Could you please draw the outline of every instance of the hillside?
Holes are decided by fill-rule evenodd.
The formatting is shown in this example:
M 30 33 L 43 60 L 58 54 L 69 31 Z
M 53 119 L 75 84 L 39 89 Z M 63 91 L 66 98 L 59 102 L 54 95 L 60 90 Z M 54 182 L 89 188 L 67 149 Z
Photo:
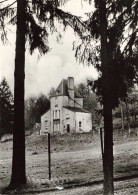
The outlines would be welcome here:
M 52 135 L 51 138 L 51 160 L 52 180 L 48 185 L 48 164 L 47 135 L 41 136 L 33 134 L 26 136 L 26 161 L 27 179 L 31 185 L 30 190 L 40 190 L 49 188 L 49 185 L 53 188 L 58 183 L 66 186 L 73 185 L 90 182 L 94 182 L 96 180 L 101 180 L 103 177 L 101 151 L 99 134 L 94 135 L 91 131 L 90 133 L 76 134 Z M 138 154 L 137 146 L 138 142 L 138 137 L 136 134 L 137 129 L 135 129 L 131 135 L 127 136 L 126 132 L 114 131 L 114 157 L 115 177 L 126 177 L 133 176 L 137 174 L 138 166 L 137 160 Z M 12 141 L 11 139 L 0 143 L 0 162 L 1 166 L 0 173 L 0 189 L 8 185 L 10 181 L 11 170 L 12 160 Z

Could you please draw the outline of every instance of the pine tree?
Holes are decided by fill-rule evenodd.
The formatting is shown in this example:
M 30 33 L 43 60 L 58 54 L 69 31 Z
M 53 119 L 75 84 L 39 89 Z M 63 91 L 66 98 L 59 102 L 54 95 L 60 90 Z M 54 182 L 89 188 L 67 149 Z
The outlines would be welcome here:
M 5 78 L 3 79 L 2 80 L 0 84 L 0 137 L 5 134 L 8 133 L 10 133 L 10 135 L 13 131 L 13 96 L 10 90 L 10 88 Z
M 104 108 L 104 157 L 103 161 L 104 177 L 104 195 L 114 194 L 113 179 L 113 134 L 112 113 L 112 109 L 116 106 L 118 106 L 120 96 L 121 97 L 126 97 L 128 88 L 133 86 L 136 75 L 138 51 L 137 50 L 138 37 L 136 36 L 138 31 L 136 27 L 137 25 L 137 18 L 138 2 L 135 0 L 113 0 L 115 1 L 107 0 L 95 0 L 95 11 L 89 15 L 89 20 L 85 22 L 88 26 L 89 33 L 81 37 L 82 42 L 77 48 L 74 44 L 74 49 L 76 49 L 76 56 L 80 61 L 89 65 L 93 64 L 99 72 L 99 76 L 98 80 L 94 83 L 94 88 L 97 88 L 97 94 L 102 96 L 102 101 Z M 94 40 L 96 42 L 93 44 Z M 91 3 L 92 1 L 88 1 Z
M 35 111 L 36 109 L 35 116 L 35 121 L 36 123 L 40 123 L 41 121 L 41 117 L 50 107 L 50 102 L 45 95 L 42 94 L 41 93 L 37 99 L 35 106 Z
M 14 120 L 13 143 L 13 151 L 12 174 L 10 186 L 18 187 L 22 184 L 26 184 L 25 154 L 25 135 L 24 112 L 24 90 L 25 68 L 25 50 L 28 42 L 30 52 L 31 54 L 37 48 L 41 54 L 45 54 L 49 51 L 48 38 L 49 32 L 53 33 L 57 33 L 58 38 L 61 38 L 61 32 L 60 34 L 61 26 L 56 25 L 58 21 L 60 25 L 63 24 L 63 30 L 65 30 L 67 26 L 71 26 L 81 37 L 82 31 L 85 32 L 84 24 L 77 17 L 63 11 L 59 7 L 65 3 L 65 0 L 30 0 L 32 1 L 24 0 L 17 0 L 0 8 L 0 24 L 1 40 L 4 42 L 7 38 L 7 23 L 16 24 L 17 28 L 16 33 L 16 50 L 15 59 L 14 90 Z M 78 26 L 81 26 L 81 31 L 79 30 Z M 18 7 L 14 7 L 16 3 Z M 1 3 L 6 2 L 5 0 Z
M 92 118 L 93 131 L 93 135 L 94 135 L 94 131 L 95 129 L 99 131 L 102 123 L 102 109 L 100 105 L 98 104 L 100 103 L 99 100 L 100 98 L 97 96 L 96 95 L 92 90 L 93 80 L 89 80 L 88 78 L 87 83 L 88 84 L 84 83 L 80 83 L 77 87 L 77 89 L 80 94 L 83 98 L 83 105 L 84 109 L 85 109 L 91 112 Z
M 30 97 L 25 100 L 25 129 L 27 130 L 32 129 L 35 123 L 36 123 L 35 112 L 36 114 L 35 104 L 36 106 L 37 97 L 33 96 Z
M 11 179 L 10 186 L 18 187 L 22 184 L 26 184 L 26 168 L 25 163 L 26 165 L 25 158 L 25 137 L 24 110 L 24 86 L 25 66 L 25 42 L 26 14 L 26 0 L 22 1 L 23 0 L 17 0 L 17 21 L 16 38 L 16 42 L 15 63 L 14 84 L 14 121 L 13 142 L 13 148 L 12 169 L 12 174 Z

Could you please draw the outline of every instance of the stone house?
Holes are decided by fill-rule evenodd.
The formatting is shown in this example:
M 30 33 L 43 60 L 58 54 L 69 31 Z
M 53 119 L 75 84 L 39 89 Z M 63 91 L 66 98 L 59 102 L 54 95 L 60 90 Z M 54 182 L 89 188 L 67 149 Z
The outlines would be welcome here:
M 74 86 L 74 78 L 72 77 L 68 77 L 67 80 L 63 79 L 57 88 L 55 93 L 54 95 L 50 97 L 50 108 L 41 118 L 41 127 L 40 134 L 42 135 L 48 132 L 53 133 L 60 133 L 81 132 L 88 132 L 93 129 L 92 128 L 92 122 L 91 113 L 83 108 L 83 99 L 78 92 Z

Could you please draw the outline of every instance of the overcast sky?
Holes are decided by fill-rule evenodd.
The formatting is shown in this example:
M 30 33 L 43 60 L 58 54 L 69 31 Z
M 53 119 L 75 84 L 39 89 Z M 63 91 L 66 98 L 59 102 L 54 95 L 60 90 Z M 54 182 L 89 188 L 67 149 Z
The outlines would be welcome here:
M 46 96 L 52 87 L 56 88 L 61 80 L 64 78 L 66 79 L 69 76 L 73 76 L 75 80 L 75 84 L 86 80 L 86 78 L 91 77 L 96 80 L 98 73 L 92 66 L 88 67 L 87 64 L 85 66 L 76 62 L 74 55 L 74 51 L 72 51 L 72 44 L 77 38 L 73 33 L 72 29 L 68 29 L 64 34 L 63 38 L 60 44 L 56 43 L 56 38 L 53 36 L 50 37 L 50 41 L 49 47 L 50 45 L 51 51 L 47 54 L 40 57 L 36 51 L 32 56 L 26 51 L 26 65 L 25 95 L 27 97 L 31 95 L 37 95 L 43 92 Z M 9 36 L 9 45 L 3 46 L 0 42 L 0 80 L 5 76 L 11 88 L 12 92 L 14 87 L 13 82 L 14 84 L 14 70 L 15 48 L 15 33 L 11 32 Z M 63 10 L 69 11 L 74 14 L 81 16 L 86 19 L 85 13 L 91 11 L 92 7 L 85 3 L 82 8 L 81 0 L 71 0 Z

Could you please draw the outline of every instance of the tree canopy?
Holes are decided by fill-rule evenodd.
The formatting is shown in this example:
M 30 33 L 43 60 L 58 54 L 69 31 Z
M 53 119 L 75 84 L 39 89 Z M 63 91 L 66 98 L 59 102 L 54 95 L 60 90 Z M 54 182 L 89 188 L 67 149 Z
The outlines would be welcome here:
M 129 1 L 121 0 L 113 0 L 115 1 L 106 0 L 106 7 L 107 11 L 106 15 L 107 23 L 107 30 L 106 28 L 107 36 L 107 50 L 108 60 L 110 60 L 109 64 L 110 84 L 110 88 L 115 90 L 111 90 L 112 102 L 112 106 L 115 107 L 119 104 L 118 98 L 127 96 L 129 90 L 133 87 L 134 81 L 136 78 L 138 53 L 137 47 L 138 41 L 138 35 L 137 37 L 138 29 L 136 28 L 137 24 L 137 16 L 138 4 L 136 0 L 127 0 Z M 80 40 L 80 45 L 74 45 L 74 49 L 76 50 L 76 56 L 80 62 L 90 65 L 94 65 L 99 72 L 99 77 L 97 81 L 96 80 L 93 87 L 97 92 L 97 94 L 103 96 L 103 92 L 102 88 L 103 80 L 100 49 L 101 48 L 100 41 L 101 34 L 100 33 L 100 0 L 95 0 L 95 10 L 93 13 L 89 13 L 89 18 L 86 22 L 89 32 L 87 35 L 82 36 Z
M 26 129 L 32 129 L 35 124 L 36 123 L 40 123 L 41 121 L 41 117 L 50 107 L 50 103 L 46 96 L 42 94 L 41 94 L 37 97 L 33 96 L 28 98 L 25 102 L 25 125 Z
M 100 100 L 99 102 L 100 97 L 97 96 L 92 90 L 91 85 L 89 85 L 90 81 L 91 80 L 87 80 L 87 82 L 80 83 L 77 87 L 76 85 L 76 87 L 78 91 L 83 98 L 83 105 L 84 109 L 85 109 L 91 112 L 92 116 L 92 122 L 93 128 L 99 130 L 98 128 L 101 126 L 102 118 L 103 111 L 101 106 L 100 105 Z
M 25 68 L 25 52 L 28 46 L 31 54 L 37 48 L 41 54 L 45 54 L 50 50 L 48 42 L 49 33 L 57 33 L 59 38 L 61 37 L 60 31 L 62 30 L 60 24 L 64 25 L 63 26 L 63 30 L 65 30 L 67 26 L 71 26 L 75 30 L 77 29 L 78 35 L 82 32 L 77 28 L 79 23 L 85 31 L 84 25 L 79 18 L 63 11 L 60 7 L 66 0 L 62 1 L 56 0 L 27 0 L 21 1 L 22 0 L 13 1 L 15 0 L 10 1 L 3 0 L 0 5 L 0 31 L 1 39 L 3 42 L 7 40 L 8 24 L 17 25 L 16 36 L 16 49 L 15 56 L 14 93 L 14 120 L 13 143 L 13 152 L 12 175 L 10 185 L 16 187 L 26 183 L 25 155 L 25 134 L 24 111 L 24 90 Z M 15 6 L 17 2 L 17 7 Z
M 137 24 L 137 18 L 138 2 L 135 0 L 113 0 L 115 1 L 107 0 L 95 0 L 95 8 L 94 12 L 89 14 L 89 19 L 85 23 L 89 32 L 81 37 L 79 46 L 74 44 L 74 48 L 76 52 L 75 56 L 79 59 L 79 61 L 89 65 L 94 65 L 99 72 L 99 77 L 97 81 L 95 81 L 93 87 L 96 91 L 98 95 L 101 95 L 102 99 L 103 106 L 104 126 L 104 154 L 103 161 L 104 183 L 104 195 L 114 194 L 113 175 L 113 126 L 112 109 L 118 105 L 120 97 L 125 97 L 127 94 L 127 90 L 131 88 L 134 84 L 134 80 L 136 80 L 137 61 L 138 53 L 137 47 L 138 39 L 137 35 L 138 29 L 136 28 Z M 93 1 L 89 0 L 90 4 Z
M 75 32 L 77 32 L 80 37 L 84 31 L 85 33 L 85 25 L 81 20 L 81 18 L 76 17 L 76 16 L 62 10 L 62 6 L 69 0 L 30 0 L 32 1 L 27 0 L 26 3 L 26 9 L 25 7 L 26 13 L 26 25 L 25 29 L 26 39 L 26 46 L 29 50 L 31 54 L 32 54 L 35 49 L 39 50 L 40 54 L 44 53 L 44 54 L 50 51 L 49 40 L 48 42 L 49 35 L 55 33 L 57 37 L 57 41 L 58 40 L 62 38 L 62 31 L 66 30 L 67 26 L 73 28 Z M 11 0 L 9 4 L 7 1 L 2 1 L 0 4 L 0 30 L 1 40 L 5 43 L 8 39 L 8 32 L 10 32 L 10 27 L 7 25 L 16 25 L 17 23 L 17 11 L 16 2 L 18 1 Z

